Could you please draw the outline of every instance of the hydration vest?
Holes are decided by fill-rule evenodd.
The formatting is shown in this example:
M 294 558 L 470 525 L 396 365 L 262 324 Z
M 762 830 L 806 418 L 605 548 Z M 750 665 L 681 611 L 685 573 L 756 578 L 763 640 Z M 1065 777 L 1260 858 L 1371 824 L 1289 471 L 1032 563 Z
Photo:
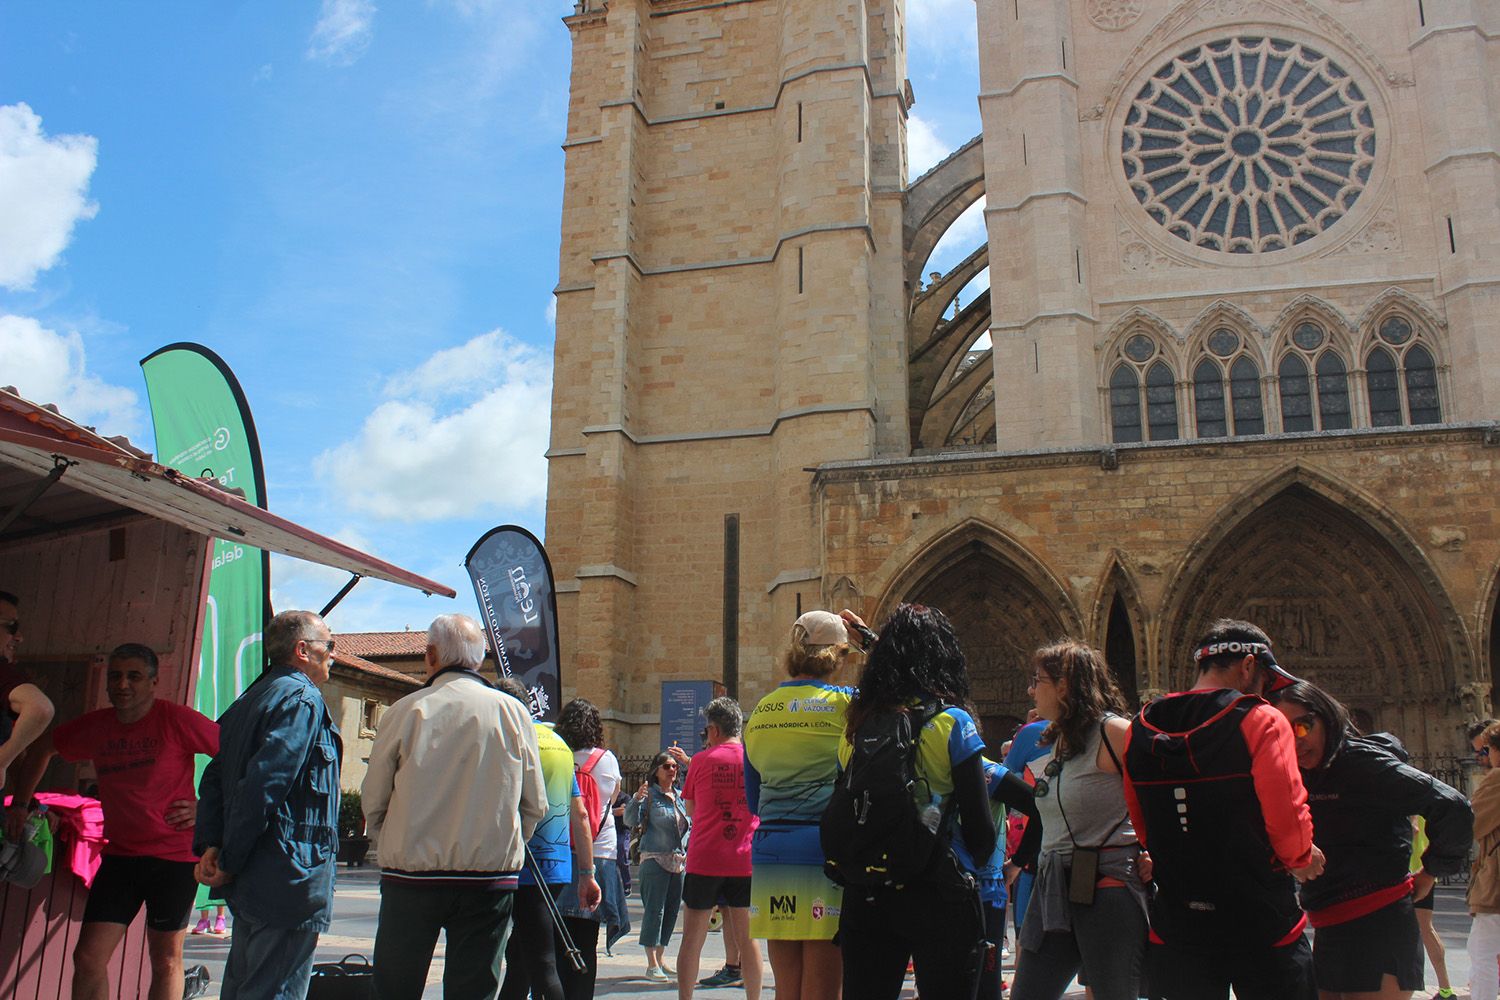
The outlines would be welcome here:
M 1137 831 L 1150 850 L 1158 892 L 1151 916 L 1153 938 L 1169 943 L 1213 948 L 1271 946 L 1287 943 L 1300 933 L 1304 918 L 1297 899 L 1295 878 L 1281 866 L 1272 848 L 1251 771 L 1252 756 L 1241 727 L 1247 714 L 1264 700 L 1229 689 L 1174 694 L 1147 706 L 1132 724 L 1124 764 L 1142 813 L 1145 829 Z

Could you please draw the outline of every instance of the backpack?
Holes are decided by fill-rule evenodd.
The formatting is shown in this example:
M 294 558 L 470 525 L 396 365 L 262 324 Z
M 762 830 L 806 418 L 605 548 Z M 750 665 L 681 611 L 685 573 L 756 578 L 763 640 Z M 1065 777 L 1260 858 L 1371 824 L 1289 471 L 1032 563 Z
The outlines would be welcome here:
M 825 872 L 832 881 L 845 886 L 901 886 L 926 874 L 947 847 L 946 822 L 953 797 L 940 810 L 918 803 L 918 794 L 927 786 L 917 769 L 921 729 L 947 706 L 926 702 L 910 709 L 877 713 L 866 720 L 854 734 L 852 758 L 837 780 L 820 824 L 821 845 L 826 859 Z
M 598 839 L 607 812 L 599 786 L 591 773 L 606 751 L 601 748 L 594 748 L 586 762 L 582 765 L 575 764 L 575 775 L 589 820 L 591 834 L 593 839 Z

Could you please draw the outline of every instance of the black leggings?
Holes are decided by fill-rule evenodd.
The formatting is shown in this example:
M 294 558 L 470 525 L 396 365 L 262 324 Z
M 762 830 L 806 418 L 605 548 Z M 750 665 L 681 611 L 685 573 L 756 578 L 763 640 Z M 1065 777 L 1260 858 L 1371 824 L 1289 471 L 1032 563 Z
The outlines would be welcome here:
M 982 966 L 984 926 L 976 891 L 945 887 L 940 889 L 930 883 L 895 889 L 864 890 L 849 886 L 845 891 L 838 938 L 843 959 L 843 994 L 852 1000 L 896 1000 L 900 995 L 908 961 L 914 963 L 917 991 L 921 996 L 951 1000 L 974 1000 Z
M 527 1000 L 528 996 L 540 1000 L 566 1000 L 557 962 L 558 949 L 554 945 L 553 921 L 539 885 L 520 885 L 516 891 L 511 932 L 505 953 L 505 976 L 498 1000 Z M 555 885 L 548 888 L 554 897 L 564 886 Z
M 585 964 L 585 970 L 581 972 L 575 970 L 559 938 L 556 943 L 557 953 L 557 972 L 562 983 L 565 1000 L 593 1000 L 597 973 L 597 953 L 600 922 L 583 918 L 565 917 L 564 922 Z
M 1005 923 L 1006 907 L 1003 903 L 997 906 L 986 903 L 983 907 L 986 947 L 984 952 L 977 996 L 977 1000 L 1003 1000 L 1001 949 L 1005 940 Z

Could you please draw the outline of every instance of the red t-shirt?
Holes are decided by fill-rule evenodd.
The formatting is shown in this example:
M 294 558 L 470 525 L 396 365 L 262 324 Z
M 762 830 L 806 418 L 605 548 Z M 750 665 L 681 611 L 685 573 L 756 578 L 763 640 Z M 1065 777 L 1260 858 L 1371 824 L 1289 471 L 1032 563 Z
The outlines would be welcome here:
M 165 811 L 173 800 L 194 799 L 194 754 L 217 755 L 219 747 L 218 725 L 192 709 L 158 699 L 144 717 L 133 724 L 121 724 L 112 708 L 91 712 L 57 728 L 52 736 L 57 750 L 66 761 L 93 760 L 98 777 L 108 855 L 147 856 L 176 861 L 194 861 L 192 827 L 179 831 L 166 824 Z
M 748 809 L 744 777 L 745 755 L 743 743 L 724 743 L 702 751 L 692 757 L 682 794 L 684 800 L 693 803 L 692 824 L 685 870 L 693 874 L 717 876 L 750 876 L 752 872 L 751 841 L 759 821 Z

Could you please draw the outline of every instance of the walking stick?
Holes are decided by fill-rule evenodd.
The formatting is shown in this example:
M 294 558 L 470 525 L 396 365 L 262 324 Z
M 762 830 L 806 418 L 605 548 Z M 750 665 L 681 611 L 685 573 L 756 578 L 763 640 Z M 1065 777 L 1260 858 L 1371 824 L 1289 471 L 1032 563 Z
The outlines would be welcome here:
M 537 883 L 562 944 L 575 971 L 583 974 L 588 969 L 581 952 L 571 937 L 555 899 L 547 888 L 539 863 L 528 846 L 525 849 L 526 860 Z

